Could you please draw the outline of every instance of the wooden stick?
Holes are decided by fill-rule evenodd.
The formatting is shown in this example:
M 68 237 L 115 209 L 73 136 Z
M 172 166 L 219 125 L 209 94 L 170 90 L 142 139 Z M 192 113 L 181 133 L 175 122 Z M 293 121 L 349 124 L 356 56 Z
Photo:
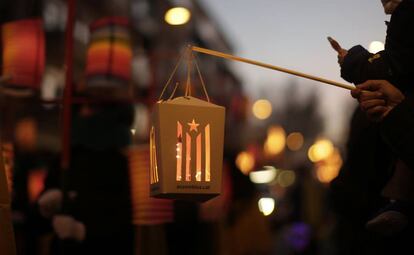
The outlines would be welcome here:
M 310 75 L 295 71 L 284 68 L 279 67 L 264 63 L 244 58 L 239 57 L 224 53 L 208 49 L 195 46 L 189 46 L 193 52 L 194 51 L 215 56 L 228 59 L 246 63 L 259 66 L 270 69 L 282 72 L 287 73 L 320 82 L 339 87 L 350 90 L 354 89 L 355 87 L 351 85 L 345 84 L 330 80 Z

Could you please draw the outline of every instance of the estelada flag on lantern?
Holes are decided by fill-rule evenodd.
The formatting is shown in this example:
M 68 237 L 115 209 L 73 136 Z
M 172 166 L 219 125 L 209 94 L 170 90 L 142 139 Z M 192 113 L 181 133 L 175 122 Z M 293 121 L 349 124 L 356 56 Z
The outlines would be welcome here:
M 225 111 L 224 107 L 209 102 L 208 94 L 200 76 L 203 87 L 207 97 L 207 101 L 190 96 L 189 80 L 187 80 L 186 96 L 176 97 L 170 96 L 169 100 L 161 100 L 156 103 L 153 110 L 152 123 L 150 134 L 150 193 L 153 197 L 204 201 L 220 194 L 222 183 L 222 166 L 224 133 Z

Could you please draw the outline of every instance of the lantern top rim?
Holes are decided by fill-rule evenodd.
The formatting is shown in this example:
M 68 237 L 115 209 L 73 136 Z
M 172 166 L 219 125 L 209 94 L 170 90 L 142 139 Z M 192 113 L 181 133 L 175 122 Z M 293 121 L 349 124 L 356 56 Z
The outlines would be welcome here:
M 179 97 L 176 97 L 172 99 L 162 100 L 161 100 L 156 103 L 161 104 L 159 103 L 166 104 L 174 104 L 174 105 L 178 104 L 182 104 L 189 105 L 211 107 L 224 108 L 223 106 L 217 105 L 195 97 L 191 96 L 183 96 Z

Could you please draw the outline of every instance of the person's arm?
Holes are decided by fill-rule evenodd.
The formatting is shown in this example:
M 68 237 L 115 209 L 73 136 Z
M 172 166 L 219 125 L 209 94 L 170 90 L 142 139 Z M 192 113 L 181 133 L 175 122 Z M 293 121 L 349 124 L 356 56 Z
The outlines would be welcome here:
M 342 47 L 336 40 L 331 37 L 327 38 L 330 43 L 332 48 L 337 52 L 338 56 L 338 62 L 341 68 L 341 77 L 350 82 L 355 84 L 359 84 L 366 81 L 370 79 L 389 79 L 392 74 L 389 63 L 387 55 L 385 51 L 380 52 L 376 54 L 373 54 L 369 52 L 363 47 L 359 45 L 355 46 L 348 50 L 342 48 Z
M 383 139 L 390 147 L 397 156 L 412 169 L 414 169 L 414 148 L 412 147 L 414 143 L 414 99 L 405 97 L 399 90 L 388 82 L 383 80 L 371 80 L 357 86 L 357 88 L 351 92 L 353 97 L 358 99 L 361 108 L 367 115 L 370 119 L 380 123 L 380 132 Z
M 355 84 L 359 84 L 364 82 L 368 80 L 377 79 L 390 79 L 392 74 L 387 55 L 386 51 L 383 51 L 373 54 L 368 51 L 363 47 L 361 45 L 357 45 L 348 50 L 347 56 L 346 54 L 341 65 L 341 77 L 347 81 Z

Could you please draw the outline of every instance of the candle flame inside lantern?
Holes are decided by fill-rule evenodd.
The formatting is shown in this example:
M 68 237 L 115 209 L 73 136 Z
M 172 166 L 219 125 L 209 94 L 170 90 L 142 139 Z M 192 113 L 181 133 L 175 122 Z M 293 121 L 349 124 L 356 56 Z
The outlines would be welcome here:
M 192 181 L 192 176 L 194 176 L 196 181 L 199 182 L 203 181 L 203 162 L 204 164 L 204 181 L 211 182 L 211 175 L 210 162 L 211 158 L 210 145 L 210 126 L 208 123 L 204 128 L 204 145 L 203 142 L 203 132 L 198 130 L 198 126 L 201 125 L 195 122 L 195 119 L 188 123 L 188 129 L 185 133 L 185 144 L 183 144 L 183 125 L 177 120 L 177 133 L 176 156 L 176 181 L 182 181 L 183 161 L 183 156 L 185 156 L 185 181 L 188 182 Z M 195 162 L 191 162 L 194 155 Z M 192 169 L 195 169 L 195 176 L 194 174 Z M 195 147 L 191 145 L 195 143 Z
M 150 137 L 150 180 L 151 184 L 159 182 L 158 172 L 157 161 L 156 151 L 155 134 L 155 128 L 153 127 L 151 128 Z
M 177 149 L 176 147 L 177 153 L 176 157 L 177 159 L 177 167 L 176 165 L 177 170 L 176 175 L 176 179 L 177 181 L 181 181 L 182 179 L 182 126 L 179 121 L 178 123 L 177 121 Z

